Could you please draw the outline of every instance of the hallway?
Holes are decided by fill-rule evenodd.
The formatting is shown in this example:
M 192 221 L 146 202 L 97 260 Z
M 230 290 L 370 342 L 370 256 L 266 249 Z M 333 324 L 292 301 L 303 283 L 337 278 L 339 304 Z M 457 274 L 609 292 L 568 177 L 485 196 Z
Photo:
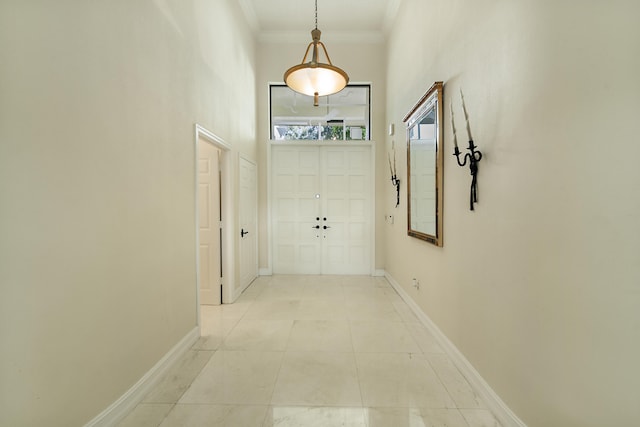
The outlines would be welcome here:
M 258 278 L 234 305 L 202 306 L 202 337 L 166 377 L 121 424 L 121 426 L 265 426 L 285 426 L 414 427 L 425 426 L 474 427 L 499 425 L 436 342 L 384 278 L 341 276 L 275 276 Z

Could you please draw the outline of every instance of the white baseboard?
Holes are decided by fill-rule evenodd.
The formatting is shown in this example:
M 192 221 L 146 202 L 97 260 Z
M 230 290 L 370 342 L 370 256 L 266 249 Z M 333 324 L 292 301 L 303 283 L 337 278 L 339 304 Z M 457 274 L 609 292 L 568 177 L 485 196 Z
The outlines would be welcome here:
M 259 276 L 270 276 L 272 275 L 272 271 L 271 268 L 260 268 L 259 271 Z
M 381 269 L 375 269 L 372 275 L 374 277 L 385 277 L 386 273 L 385 270 Z
M 224 301 L 225 304 L 234 303 L 242 294 L 258 277 L 259 276 L 255 276 L 247 283 L 240 288 L 235 289 L 233 292 L 229 301 Z
M 230 304 L 234 303 L 237 299 L 242 293 L 244 289 L 234 289 L 229 297 L 223 301 L 223 304 Z
M 168 352 L 133 386 L 118 399 L 102 412 L 84 426 L 87 427 L 95 427 L 112 426 L 123 420 L 129 413 L 161 379 L 186 351 L 190 349 L 200 336 L 199 327 L 196 327 L 188 333 Z
M 388 272 L 385 272 L 385 277 L 426 328 L 430 331 L 448 356 L 477 393 L 482 397 L 488 408 L 496 417 L 503 427 L 526 427 L 526 424 L 520 420 L 493 390 L 458 349 L 416 303 L 413 299 L 395 280 Z

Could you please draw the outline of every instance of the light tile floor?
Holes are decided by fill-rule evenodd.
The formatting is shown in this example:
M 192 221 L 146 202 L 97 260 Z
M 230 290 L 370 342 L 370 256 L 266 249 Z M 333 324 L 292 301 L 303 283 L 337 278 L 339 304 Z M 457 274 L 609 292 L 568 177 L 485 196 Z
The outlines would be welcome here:
M 162 426 L 287 427 L 427 427 L 434 426 L 463 427 L 500 426 L 497 421 L 442 349 L 384 278 L 341 276 L 274 276 L 258 278 L 233 305 L 203 306 L 201 310 L 202 337 L 161 382 L 132 412 L 119 426 L 124 427 Z

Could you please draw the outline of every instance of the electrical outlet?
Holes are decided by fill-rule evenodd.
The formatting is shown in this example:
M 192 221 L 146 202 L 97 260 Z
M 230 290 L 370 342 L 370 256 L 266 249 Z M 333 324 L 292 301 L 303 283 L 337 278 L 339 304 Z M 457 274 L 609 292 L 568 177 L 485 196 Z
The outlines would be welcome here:
M 414 278 L 412 280 L 412 284 L 415 289 L 418 290 L 420 289 L 420 284 L 418 279 Z
M 389 224 L 394 224 L 394 217 L 393 215 L 389 215 L 387 216 Z

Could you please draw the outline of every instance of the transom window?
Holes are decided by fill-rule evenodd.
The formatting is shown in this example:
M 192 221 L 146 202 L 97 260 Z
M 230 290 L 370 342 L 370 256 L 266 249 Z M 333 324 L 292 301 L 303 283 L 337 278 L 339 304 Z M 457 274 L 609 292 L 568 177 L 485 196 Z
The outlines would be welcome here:
M 319 98 L 319 106 L 313 106 L 313 97 L 297 93 L 285 85 L 270 85 L 270 96 L 271 140 L 370 140 L 370 85 L 349 85 L 339 93 Z

